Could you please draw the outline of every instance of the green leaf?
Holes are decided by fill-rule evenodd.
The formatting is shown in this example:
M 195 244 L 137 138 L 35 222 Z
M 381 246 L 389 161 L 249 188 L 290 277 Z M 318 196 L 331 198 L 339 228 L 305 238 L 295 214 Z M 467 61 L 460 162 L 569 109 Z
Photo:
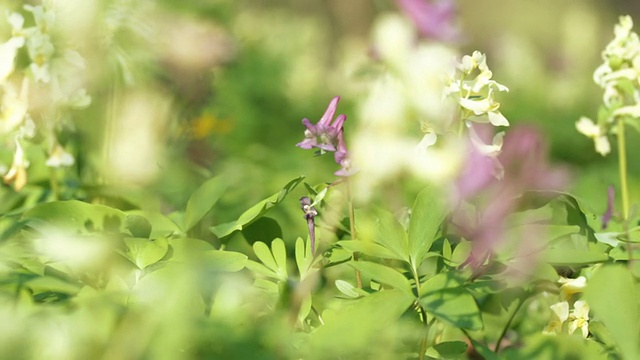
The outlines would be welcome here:
M 393 214 L 379 208 L 377 212 L 376 229 L 377 229 L 376 234 L 375 241 L 391 251 L 395 258 L 401 259 L 409 263 L 410 260 L 408 248 L 408 242 L 406 233 L 403 227 L 397 220 Z
M 465 358 L 465 354 L 468 347 L 466 343 L 461 341 L 445 341 L 437 344 L 427 350 L 426 354 L 432 358 L 445 359 L 458 359 Z
M 203 259 L 208 270 L 222 271 L 227 272 L 236 272 L 242 270 L 246 265 L 248 260 L 247 256 L 241 253 L 231 251 L 211 250 L 203 253 Z
M 352 354 L 361 353 L 362 349 L 367 349 L 371 343 L 381 340 L 379 338 L 384 331 L 395 324 L 400 317 L 411 305 L 415 299 L 398 290 L 385 290 L 354 300 L 349 300 L 344 306 L 335 311 L 324 311 L 323 316 L 325 324 L 316 329 L 313 334 L 301 348 L 309 352 L 301 358 L 318 358 L 320 353 L 322 358 L 354 358 Z
M 124 241 L 126 248 L 126 257 L 134 263 L 138 268 L 143 269 L 161 260 L 167 253 L 170 244 L 166 238 L 161 237 L 156 239 L 151 240 L 144 238 L 125 238 Z
M 59 201 L 40 204 L 27 211 L 23 214 L 22 219 L 26 221 L 27 225 L 44 232 L 48 232 L 52 227 L 61 228 L 76 232 L 85 233 L 103 230 L 117 232 L 124 230 L 124 223 L 127 215 L 121 211 L 107 206 L 91 204 L 74 200 L 68 201 Z
M 264 214 L 271 208 L 283 201 L 286 196 L 304 179 L 304 175 L 294 179 L 288 183 L 277 193 L 261 201 L 244 212 L 237 220 L 227 223 L 220 224 L 209 228 L 219 239 L 229 235 L 235 231 L 241 230 L 246 226 L 251 223 Z
M 295 250 L 296 263 L 300 276 L 300 281 L 302 281 L 310 274 L 318 270 L 316 269 L 311 270 L 313 266 L 322 260 L 322 257 L 317 257 L 315 260 L 311 252 L 310 243 L 309 239 L 306 241 L 299 237 L 296 239 Z
M 607 261 L 609 257 L 607 254 L 601 252 L 563 248 L 553 248 L 551 249 L 545 249 L 542 253 L 542 259 L 552 265 L 557 266 L 580 265 L 599 263 Z
M 173 221 L 168 217 L 159 212 L 155 211 L 131 210 L 125 212 L 129 216 L 134 215 L 144 217 L 150 223 L 151 227 L 151 234 L 147 237 L 151 238 L 164 237 L 169 237 L 172 235 L 181 234 L 182 232 L 181 228 Z
M 405 276 L 396 270 L 387 266 L 371 262 L 361 261 L 355 261 L 348 264 L 365 275 L 378 282 L 389 285 L 404 292 L 407 296 L 414 296 L 410 282 Z
M 435 241 L 440 225 L 444 220 L 448 212 L 448 207 L 445 198 L 437 188 L 433 187 L 427 187 L 419 193 L 412 209 L 411 221 L 409 226 L 408 239 L 411 266 L 416 269 L 420 266 L 433 242 Z
M 479 309 L 475 300 L 471 294 L 463 287 L 459 286 L 460 280 L 453 274 L 445 273 L 434 276 L 423 284 L 420 292 L 424 295 L 419 299 L 419 303 L 430 313 L 440 320 L 447 322 L 456 327 L 466 329 L 476 330 L 482 328 L 483 324 Z
M 133 237 L 140 238 L 149 238 L 151 234 L 152 226 L 150 222 L 144 217 L 139 215 L 131 214 L 126 217 L 124 227 L 129 230 Z
M 184 231 L 186 232 L 198 223 L 214 206 L 223 194 L 229 185 L 221 175 L 208 180 L 203 184 L 192 194 L 187 203 L 184 221 Z
M 385 259 L 390 259 L 403 260 L 402 258 L 396 255 L 386 248 L 374 242 L 365 240 L 345 240 L 336 242 L 338 245 L 352 253 L 358 252 L 369 256 L 373 256 Z
M 175 262 L 196 263 L 203 260 L 203 254 L 209 251 L 216 250 L 213 246 L 207 242 L 199 239 L 187 238 L 169 238 L 169 243 L 172 250 L 172 254 L 169 260 Z
M 254 253 L 264 265 L 276 275 L 278 279 L 285 281 L 287 278 L 287 262 L 286 251 L 284 243 L 281 239 L 274 239 L 271 244 L 271 251 L 265 243 L 261 242 L 257 242 L 253 244 Z
M 343 294 L 348 297 L 353 299 L 358 298 L 367 294 L 361 289 L 359 289 L 347 282 L 339 279 L 335 281 L 336 288 Z
M 640 359 L 640 349 L 638 345 L 638 338 L 640 334 L 640 329 L 638 301 L 639 296 L 633 276 L 628 269 L 620 265 L 610 265 L 598 269 L 589 280 L 584 296 L 595 316 L 600 319 L 608 330 L 612 338 L 618 345 L 624 359 Z

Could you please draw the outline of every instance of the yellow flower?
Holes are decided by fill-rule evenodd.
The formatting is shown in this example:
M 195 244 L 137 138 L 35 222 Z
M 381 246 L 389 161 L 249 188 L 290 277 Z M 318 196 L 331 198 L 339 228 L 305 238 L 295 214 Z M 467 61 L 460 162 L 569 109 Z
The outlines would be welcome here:
M 29 164 L 25 157 L 22 147 L 16 138 L 16 148 L 12 165 L 8 172 L 3 176 L 3 181 L 7 184 L 13 183 L 14 189 L 19 192 L 27 183 L 27 174 L 26 169 Z
M 579 300 L 574 303 L 574 308 L 569 315 L 570 321 L 568 327 L 569 334 L 573 334 L 576 330 L 580 329 L 583 338 L 587 338 L 589 332 L 588 328 L 589 314 L 590 309 L 587 303 L 581 300 Z
M 562 302 L 551 305 L 550 308 L 552 311 L 552 318 L 547 326 L 543 331 L 544 334 L 557 334 L 561 332 L 563 323 L 568 319 L 569 315 L 569 305 L 567 301 L 562 301 Z
M 572 295 L 578 293 L 582 292 L 586 286 L 586 279 L 584 276 L 580 276 L 579 278 L 573 279 L 561 277 L 558 281 L 562 284 L 560 288 L 560 295 L 562 300 L 569 300 Z

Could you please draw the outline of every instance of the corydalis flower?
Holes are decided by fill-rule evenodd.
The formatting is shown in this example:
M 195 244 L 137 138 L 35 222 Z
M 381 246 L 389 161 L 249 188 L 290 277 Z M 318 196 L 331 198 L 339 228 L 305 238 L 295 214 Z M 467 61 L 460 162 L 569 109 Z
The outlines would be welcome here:
M 312 124 L 309 119 L 305 118 L 302 121 L 306 128 L 305 133 L 305 140 L 297 144 L 298 147 L 305 149 L 311 149 L 316 148 L 320 150 L 320 154 L 327 152 L 335 152 L 334 159 L 342 168 L 334 173 L 338 176 L 350 176 L 355 172 L 351 165 L 351 162 L 344 138 L 343 125 L 346 120 L 346 115 L 340 114 L 333 120 L 340 97 L 336 96 L 331 101 L 325 112 L 317 124 Z
M 305 140 L 295 145 L 301 148 L 306 149 L 318 148 L 322 151 L 336 151 L 338 136 L 346 119 L 346 115 L 342 114 L 338 116 L 335 120 L 333 119 L 340 97 L 336 96 L 331 101 L 325 112 L 317 124 L 312 124 L 309 119 L 305 118 L 302 121 L 306 128 L 305 133 Z
M 453 1 L 449 0 L 438 0 L 434 1 L 426 0 L 396 0 L 397 4 L 404 13 L 411 19 L 422 36 L 438 40 L 447 41 L 456 40 L 459 36 L 459 31 L 455 26 L 453 21 L 455 14 L 455 5 Z
M 546 147 L 539 133 L 531 129 L 521 127 L 513 130 L 505 137 L 502 151 L 498 157 L 481 153 L 475 146 L 471 145 L 467 162 L 455 184 L 455 204 L 458 208 L 453 212 L 453 221 L 462 236 L 473 243 L 472 252 L 465 263 L 477 268 L 483 264 L 486 259 L 502 242 L 503 235 L 506 230 L 508 216 L 517 210 L 525 193 L 530 190 L 545 191 L 557 191 L 562 189 L 568 181 L 568 174 L 562 169 L 556 169 L 549 165 L 546 156 Z M 464 200 L 476 204 L 475 209 L 471 210 L 461 205 Z

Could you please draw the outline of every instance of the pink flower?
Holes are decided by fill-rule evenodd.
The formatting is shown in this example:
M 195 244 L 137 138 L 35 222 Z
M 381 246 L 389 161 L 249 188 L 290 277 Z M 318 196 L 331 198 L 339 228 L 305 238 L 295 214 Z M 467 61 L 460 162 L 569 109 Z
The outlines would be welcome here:
M 454 26 L 453 21 L 455 10 L 455 3 L 451 0 L 396 0 L 397 4 L 400 8 L 413 22 L 422 36 L 433 39 L 444 41 L 451 41 L 459 38 L 459 30 Z
M 334 152 L 334 160 L 343 168 L 334 173 L 338 176 L 349 176 L 356 172 L 351 166 L 351 162 L 344 138 L 343 125 L 346 120 L 346 115 L 340 114 L 333 120 L 340 97 L 337 96 L 332 99 L 325 112 L 317 124 L 312 124 L 306 117 L 302 121 L 306 128 L 305 133 L 305 139 L 295 146 L 305 149 L 319 148 L 322 155 L 325 152 Z
M 336 96 L 331 101 L 323 115 L 316 125 L 312 124 L 309 119 L 305 118 L 302 121 L 306 128 L 305 133 L 305 139 L 295 146 L 305 149 L 317 148 L 323 151 L 336 151 L 336 143 L 338 140 L 338 134 L 342 131 L 342 127 L 346 119 L 346 115 L 342 114 L 338 116 L 335 120 L 333 119 L 340 97 Z
M 477 268 L 482 265 L 495 248 L 502 242 L 507 223 L 507 217 L 521 206 L 525 193 L 534 190 L 544 193 L 546 191 L 558 191 L 564 188 L 569 180 L 568 173 L 563 169 L 551 166 L 547 158 L 547 148 L 539 132 L 529 127 L 516 127 L 506 135 L 500 155 L 496 158 L 481 154 L 472 144 L 467 162 L 454 186 L 456 209 L 453 214 L 453 222 L 461 236 L 473 243 L 472 253 L 465 263 Z M 461 205 L 464 200 L 475 205 L 474 210 Z

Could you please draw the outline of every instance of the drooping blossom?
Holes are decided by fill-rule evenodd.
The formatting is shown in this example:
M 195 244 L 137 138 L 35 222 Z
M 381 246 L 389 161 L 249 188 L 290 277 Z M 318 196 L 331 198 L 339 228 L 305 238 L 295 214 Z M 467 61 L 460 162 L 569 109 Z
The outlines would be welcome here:
M 474 146 L 469 146 L 469 153 L 466 164 L 454 185 L 454 204 L 453 223 L 462 237 L 472 242 L 472 251 L 464 265 L 468 264 L 476 268 L 482 265 L 487 258 L 502 243 L 507 224 L 507 217 L 517 210 L 521 203 L 522 195 L 531 190 L 543 191 L 559 191 L 568 183 L 568 175 L 565 171 L 551 166 L 546 157 L 546 147 L 539 132 L 527 127 L 512 129 L 505 137 L 502 152 L 495 158 L 490 155 L 483 154 Z M 476 206 L 472 209 L 462 205 L 466 202 L 472 203 Z
M 418 30 L 421 36 L 435 40 L 446 41 L 458 40 L 460 34 L 459 30 L 455 25 L 454 21 L 456 8 L 455 3 L 451 0 L 396 0 L 396 3 L 405 15 L 410 18 Z
M 300 202 L 301 208 L 304 213 L 304 217 L 307 221 L 308 228 L 312 255 L 315 255 L 315 224 L 314 219 L 318 214 L 317 210 L 312 205 L 310 197 L 301 197 Z

